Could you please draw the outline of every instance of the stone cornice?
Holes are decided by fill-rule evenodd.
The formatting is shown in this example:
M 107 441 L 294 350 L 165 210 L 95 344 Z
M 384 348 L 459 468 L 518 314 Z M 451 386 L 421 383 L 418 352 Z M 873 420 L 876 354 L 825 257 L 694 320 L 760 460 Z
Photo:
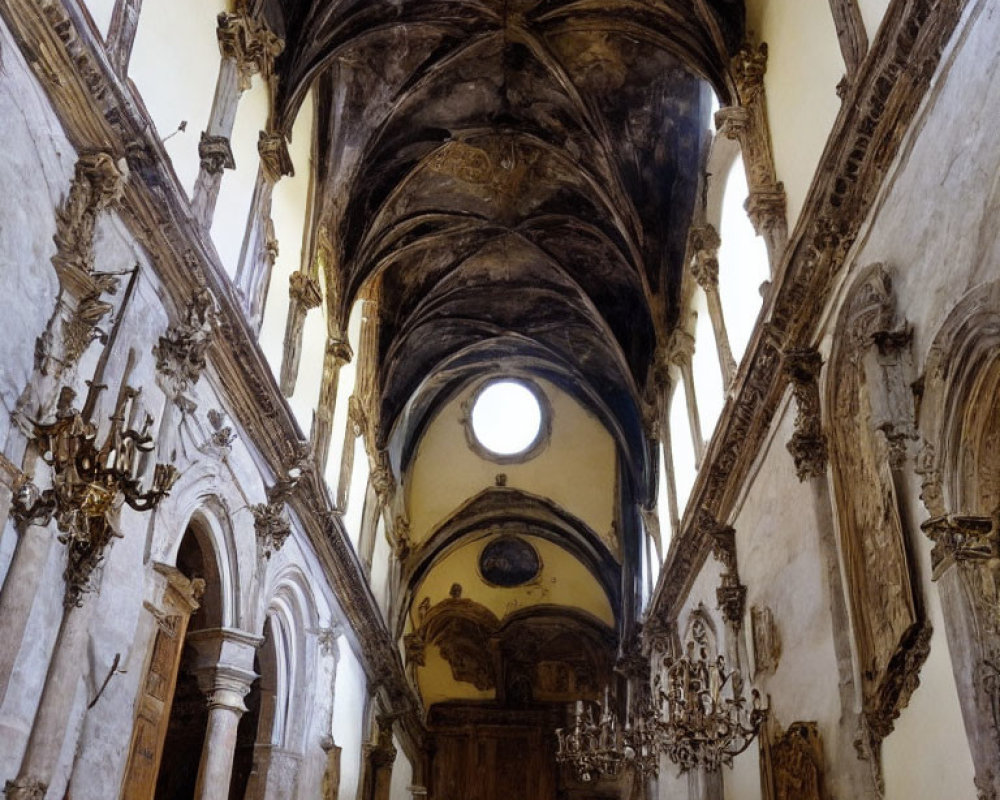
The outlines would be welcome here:
M 262 464 L 275 476 L 286 474 L 289 443 L 306 440 L 281 393 L 211 242 L 196 221 L 147 112 L 116 73 L 79 0 L 0 0 L 0 13 L 43 88 L 69 139 L 78 153 L 99 150 L 126 157 L 132 174 L 120 204 L 120 216 L 139 244 L 158 257 L 150 262 L 164 288 L 166 303 L 181 311 L 197 287 L 206 286 L 217 302 L 219 331 L 208 351 L 207 378 L 226 400 L 231 417 L 246 431 Z M 417 701 L 407 682 L 399 652 L 391 638 L 364 573 L 321 477 L 311 465 L 288 504 L 315 550 L 348 621 L 370 681 L 384 690 L 384 699 L 403 714 L 400 725 L 419 748 L 425 732 Z
M 781 350 L 809 346 L 817 334 L 821 316 L 814 311 L 826 305 L 850 248 L 871 209 L 937 69 L 943 51 L 970 0 L 892 0 L 876 38 L 849 89 L 831 133 L 796 229 L 783 253 L 762 319 L 768 320 L 756 328 L 690 496 L 680 531 L 674 537 L 648 612 L 650 617 L 673 618 L 712 548 L 711 538 L 697 525 L 698 512 L 704 508 L 717 519 L 727 519 L 766 437 L 788 381 L 781 371 Z

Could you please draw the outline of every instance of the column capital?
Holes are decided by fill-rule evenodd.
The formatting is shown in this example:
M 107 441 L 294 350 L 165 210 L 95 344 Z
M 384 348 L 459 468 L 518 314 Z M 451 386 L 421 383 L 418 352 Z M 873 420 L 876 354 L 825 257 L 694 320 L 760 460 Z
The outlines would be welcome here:
M 716 229 L 710 224 L 705 225 L 691 228 L 689 232 L 689 247 L 692 257 L 691 268 L 692 274 L 698 284 L 706 293 L 718 289 L 719 271 L 718 252 L 721 245 L 721 239 Z
M 930 518 L 921 524 L 921 530 L 935 543 L 931 554 L 935 580 L 950 563 L 974 563 L 1000 559 L 1000 513 L 993 516 L 950 514 Z
M 746 42 L 735 55 L 731 62 L 731 70 L 741 104 L 745 106 L 754 101 L 764 88 L 764 77 L 766 72 L 768 56 L 768 45 L 763 42 L 755 46 Z
M 791 385 L 797 408 L 795 431 L 786 446 L 795 463 L 797 475 L 800 481 L 821 476 L 826 472 L 828 457 L 827 442 L 822 427 L 822 415 L 818 379 L 823 363 L 820 353 L 814 348 L 790 348 L 783 353 L 783 370 Z
M 693 335 L 680 328 L 675 328 L 663 352 L 662 357 L 667 363 L 683 367 L 688 366 L 695 352 L 695 339 Z
M 239 90 L 244 91 L 250 89 L 253 75 L 260 73 L 267 78 L 272 74 L 274 61 L 284 50 L 284 40 L 270 31 L 262 18 L 249 13 L 246 0 L 236 0 L 234 13 L 223 12 L 217 16 L 217 37 L 221 54 L 224 58 L 233 60 L 236 64 L 239 76 Z
M 206 354 L 217 326 L 217 318 L 214 298 L 206 287 L 197 291 L 188 302 L 184 309 L 181 321 L 169 326 L 152 350 L 155 358 L 158 382 L 170 396 L 177 397 L 197 383 L 206 366 Z
M 322 295 L 321 288 L 317 279 L 305 272 L 298 270 L 291 274 L 289 280 L 289 295 L 291 300 L 308 310 L 319 306 L 322 301 Z
M 763 235 L 786 225 L 786 193 L 783 183 L 779 181 L 774 183 L 757 188 L 752 188 L 745 203 L 745 209 L 757 234 Z
M 198 681 L 199 687 L 207 696 L 210 708 L 225 708 L 241 714 L 246 710 L 243 701 L 257 675 L 252 668 L 255 652 L 263 641 L 263 637 L 236 629 L 219 628 L 189 632 L 186 639 L 195 651 L 195 662 L 193 671 Z
M 265 177 L 271 184 L 276 183 L 284 176 L 294 176 L 294 168 L 288 148 L 285 136 L 281 132 L 267 131 L 261 131 L 258 140 L 258 151 Z
M 7 781 L 4 788 L 4 795 L 7 800 L 44 800 L 47 789 L 47 784 L 35 778 L 29 776 Z
M 347 338 L 331 336 L 327 338 L 326 349 L 326 356 L 330 358 L 335 362 L 335 366 L 339 367 L 350 362 L 353 357 L 353 351 Z

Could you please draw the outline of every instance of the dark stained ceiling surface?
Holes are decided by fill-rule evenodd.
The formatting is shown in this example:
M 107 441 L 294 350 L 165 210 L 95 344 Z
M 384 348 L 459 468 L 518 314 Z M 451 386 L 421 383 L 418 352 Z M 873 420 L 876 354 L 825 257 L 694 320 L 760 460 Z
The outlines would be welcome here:
M 497 372 L 545 376 L 578 398 L 602 420 L 618 443 L 636 493 L 650 491 L 650 457 L 641 422 L 641 403 L 655 346 L 677 321 L 682 264 L 707 139 L 711 90 L 727 100 L 726 66 L 742 39 L 743 0 L 274 0 L 266 12 L 288 42 L 279 62 L 279 116 L 287 127 L 307 89 L 316 87 L 319 124 L 317 220 L 332 249 L 327 285 L 337 287 L 341 321 L 361 292 L 379 286 L 380 445 L 388 447 L 396 467 L 404 469 L 434 408 L 476 377 Z

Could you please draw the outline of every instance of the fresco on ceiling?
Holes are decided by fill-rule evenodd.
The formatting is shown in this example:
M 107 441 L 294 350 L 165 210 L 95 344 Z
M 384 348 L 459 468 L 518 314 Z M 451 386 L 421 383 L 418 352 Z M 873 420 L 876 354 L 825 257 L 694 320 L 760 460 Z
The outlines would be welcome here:
M 509 588 L 519 586 L 536 578 L 541 570 L 541 561 L 535 549 L 526 540 L 513 536 L 505 536 L 496 539 L 487 544 L 479 557 L 479 569 L 483 578 L 492 585 Z

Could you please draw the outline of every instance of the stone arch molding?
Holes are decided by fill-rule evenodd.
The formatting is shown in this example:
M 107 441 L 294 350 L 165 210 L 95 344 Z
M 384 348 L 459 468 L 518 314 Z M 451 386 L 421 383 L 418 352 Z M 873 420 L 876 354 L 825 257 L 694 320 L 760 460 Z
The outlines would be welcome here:
M 891 276 L 883 263 L 862 270 L 846 298 L 838 319 L 827 376 L 826 403 L 837 527 L 853 634 L 853 649 L 860 678 L 861 706 L 859 748 L 872 763 L 879 783 L 881 742 L 893 731 L 895 720 L 919 684 L 919 671 L 929 652 L 932 630 L 926 616 L 903 500 L 908 492 L 905 471 L 908 446 L 913 438 L 912 364 L 910 354 L 912 327 L 897 314 Z
M 921 527 L 934 544 L 932 555 L 933 579 L 937 582 L 961 709 L 975 768 L 975 779 L 980 798 L 1000 799 L 1000 530 L 1000 280 L 972 289 L 955 305 L 936 335 L 927 354 L 919 422 L 922 444 L 916 468 L 921 480 L 921 499 L 930 516 Z

